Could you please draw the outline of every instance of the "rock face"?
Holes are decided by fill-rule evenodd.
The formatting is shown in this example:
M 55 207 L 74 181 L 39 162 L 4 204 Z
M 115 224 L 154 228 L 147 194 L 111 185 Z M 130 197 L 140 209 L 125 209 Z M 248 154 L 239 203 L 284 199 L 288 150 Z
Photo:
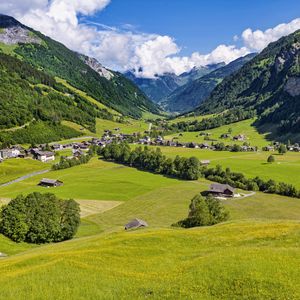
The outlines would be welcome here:
M 288 93 L 293 97 L 299 96 L 300 94 L 300 77 L 292 77 L 290 78 L 289 78 L 284 87 L 284 90 Z
M 100 63 L 94 58 L 89 57 L 81 54 L 78 54 L 80 58 L 81 59 L 90 67 L 95 71 L 101 76 L 107 79 L 107 80 L 111 80 L 114 76 L 114 74 L 110 71 L 104 67 L 103 67 L 101 63 Z
M 0 42 L 10 45 L 21 43 L 41 43 L 41 40 L 32 32 L 28 28 L 9 16 L 6 16 L 0 15 Z

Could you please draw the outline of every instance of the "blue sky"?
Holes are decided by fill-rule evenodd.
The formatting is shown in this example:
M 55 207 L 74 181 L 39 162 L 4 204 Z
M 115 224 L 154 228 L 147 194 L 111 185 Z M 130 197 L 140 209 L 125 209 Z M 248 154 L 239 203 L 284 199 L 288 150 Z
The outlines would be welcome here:
M 135 70 L 137 76 L 152 78 L 157 74 L 172 73 L 179 74 L 204 65 L 223 62 L 228 63 L 251 52 L 259 52 L 271 42 L 300 29 L 300 0 L 213 0 L 207 1 L 199 0 L 26 0 L 12 0 L 8 1 L 0 1 L 0 12 L 12 15 L 25 24 L 61 42 L 71 49 L 96 58 L 106 67 L 120 71 Z
M 247 0 L 212 0 L 208 1 L 196 0 L 113 0 L 105 9 L 89 19 L 112 26 L 120 27 L 125 24 L 132 24 L 138 31 L 172 36 L 182 48 L 183 54 L 187 55 L 193 52 L 198 51 L 206 53 L 210 51 L 222 43 L 229 44 L 233 42 L 233 36 L 238 35 L 247 28 L 258 29 L 264 30 L 268 28 L 273 27 L 280 23 L 288 22 L 300 16 L 300 0 L 255 0 L 251 1 Z

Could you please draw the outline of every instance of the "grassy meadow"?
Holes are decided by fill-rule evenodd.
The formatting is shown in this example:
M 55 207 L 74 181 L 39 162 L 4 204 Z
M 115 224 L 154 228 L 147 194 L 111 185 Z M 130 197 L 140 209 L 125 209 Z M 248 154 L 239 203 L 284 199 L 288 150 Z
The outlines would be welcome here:
M 170 226 L 187 216 L 189 203 L 193 196 L 207 189 L 210 182 L 201 178 L 196 181 L 184 181 L 138 170 L 114 163 L 101 160 L 95 157 L 87 164 L 32 177 L 5 187 L 0 187 L 0 206 L 19 194 L 27 194 L 35 191 L 53 193 L 62 198 L 72 198 L 79 202 L 81 209 L 81 224 L 75 238 L 71 241 L 46 245 L 17 244 L 0 234 L 0 251 L 9 255 L 5 258 L 0 258 L 0 271 L 1 299 L 181 299 L 300 299 L 299 270 L 297 266 L 300 262 L 299 238 L 300 230 L 300 200 L 292 198 L 258 192 L 249 197 L 228 199 L 222 201 L 230 213 L 229 221 L 214 226 L 189 229 L 174 228 Z M 201 159 L 210 159 L 212 167 L 219 164 L 232 170 L 241 172 L 250 177 L 258 176 L 291 183 L 300 188 L 300 153 L 290 153 L 275 156 L 276 162 L 272 164 L 266 163 L 269 152 L 245 153 L 219 152 L 207 150 L 167 147 L 160 147 L 164 154 L 171 157 L 178 155 L 187 157 L 195 156 Z M 0 183 L 51 166 L 34 160 L 13 159 L 0 163 Z M 97 136 L 107 129 L 121 128 L 121 132 L 129 133 L 146 130 L 148 126 L 143 120 L 122 124 L 106 120 L 97 120 Z M 233 134 L 244 133 L 252 140 L 268 143 L 263 137 L 252 131 L 249 120 L 242 131 L 241 123 L 236 133 L 232 125 Z M 143 219 L 149 224 L 149 228 L 125 232 L 124 225 L 133 218 Z M 62 180 L 65 185 L 55 188 L 45 188 L 36 186 L 42 177 Z M 211 135 L 217 136 L 227 128 L 223 127 Z M 68 155 L 71 150 L 61 151 L 59 155 Z M 95 136 L 89 132 L 84 131 L 84 136 Z M 72 128 L 77 124 L 68 123 Z
M 289 152 L 283 155 L 271 152 L 239 152 L 217 151 L 206 150 L 175 147 L 160 147 L 163 153 L 168 156 L 173 158 L 177 155 L 185 157 L 189 157 L 193 156 L 197 157 L 201 160 L 211 160 L 211 166 L 221 165 L 224 169 L 228 167 L 233 171 L 244 173 L 248 177 L 253 177 L 258 176 L 264 179 L 271 179 L 293 184 L 298 188 L 300 188 L 300 154 L 295 152 Z M 267 158 L 272 154 L 275 158 L 275 162 L 271 164 L 267 162 Z
M 25 175 L 29 173 L 45 170 L 50 168 L 48 163 L 43 163 L 39 161 L 30 159 L 8 159 L 3 161 L 0 165 L 0 184 L 5 183 L 12 180 Z
M 202 136 L 197 132 L 182 132 L 167 136 L 164 138 L 169 140 L 173 139 L 177 140 L 181 142 L 187 142 L 206 143 L 211 144 L 212 140 L 214 143 L 218 142 L 222 142 L 226 145 L 240 144 L 241 145 L 245 142 L 249 143 L 251 146 L 255 146 L 262 147 L 271 143 L 265 138 L 269 133 L 260 134 L 252 124 L 256 119 L 250 119 L 227 125 L 225 125 L 218 128 L 202 131 L 201 132 L 209 133 L 210 140 L 205 140 L 204 137 L 206 136 Z M 230 128 L 232 131 L 231 135 L 232 137 L 239 134 L 243 134 L 247 137 L 245 141 L 233 141 L 232 138 L 225 138 L 227 139 L 220 138 L 221 135 L 227 133 Z
M 13 256 L 0 262 L 0 270 L 1 298 L 6 299 L 143 299 L 147 298 L 156 299 L 296 299 L 300 298 L 299 270 L 296 266 L 300 264 L 300 250 L 297 246 L 300 229 L 299 222 L 288 221 L 248 222 L 231 222 L 211 227 L 197 228 L 186 230 L 175 229 L 145 230 L 109 234 L 78 239 L 72 241 L 29 250 L 20 255 Z

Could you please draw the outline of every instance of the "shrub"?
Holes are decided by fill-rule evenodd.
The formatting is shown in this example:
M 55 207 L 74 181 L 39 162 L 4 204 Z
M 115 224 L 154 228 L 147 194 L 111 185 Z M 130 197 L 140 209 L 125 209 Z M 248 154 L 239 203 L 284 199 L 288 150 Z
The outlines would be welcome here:
M 275 157 L 272 155 L 270 155 L 267 160 L 268 163 L 272 163 L 275 162 Z
M 59 199 L 53 194 L 41 194 L 36 192 L 26 196 L 20 195 L 15 198 L 7 205 L 3 207 L 0 213 L 0 231 L 6 236 L 16 242 L 25 242 L 38 244 L 52 242 L 57 242 L 70 239 L 74 236 L 78 228 L 80 221 L 80 209 L 78 204 L 72 199 L 64 201 Z

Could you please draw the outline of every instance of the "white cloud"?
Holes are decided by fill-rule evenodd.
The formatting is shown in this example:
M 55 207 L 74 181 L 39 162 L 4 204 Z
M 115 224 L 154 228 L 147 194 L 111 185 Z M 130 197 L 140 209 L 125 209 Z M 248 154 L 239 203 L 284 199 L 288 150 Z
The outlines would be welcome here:
M 84 16 L 92 15 L 102 10 L 109 4 L 110 0 L 12 0 L 0 4 L 0 12 L 12 15 L 25 24 L 63 43 L 68 47 L 74 50 L 94 57 L 107 67 L 123 71 L 134 68 L 139 76 L 150 77 L 167 72 L 178 74 L 191 70 L 193 67 L 222 62 L 228 63 L 254 50 L 261 50 L 270 42 L 300 28 L 300 19 L 296 19 L 288 24 L 281 24 L 265 31 L 247 29 L 242 33 L 241 40 L 238 36 L 234 36 L 234 42 L 242 40 L 245 45 L 240 48 L 234 45 L 220 45 L 206 55 L 196 52 L 189 56 L 180 56 L 180 48 L 172 37 L 155 34 L 138 33 L 132 25 L 124 25 L 120 28 L 110 27 L 100 23 L 89 22 Z
M 253 31 L 253 30 L 249 28 L 245 30 L 242 34 L 242 38 L 246 47 L 247 47 L 254 50 L 260 51 L 268 45 L 268 44 L 277 40 L 281 37 L 289 34 L 292 33 L 297 30 L 300 29 L 300 18 L 297 18 L 288 23 L 283 23 L 278 25 L 273 28 L 270 28 L 264 31 L 258 30 Z

